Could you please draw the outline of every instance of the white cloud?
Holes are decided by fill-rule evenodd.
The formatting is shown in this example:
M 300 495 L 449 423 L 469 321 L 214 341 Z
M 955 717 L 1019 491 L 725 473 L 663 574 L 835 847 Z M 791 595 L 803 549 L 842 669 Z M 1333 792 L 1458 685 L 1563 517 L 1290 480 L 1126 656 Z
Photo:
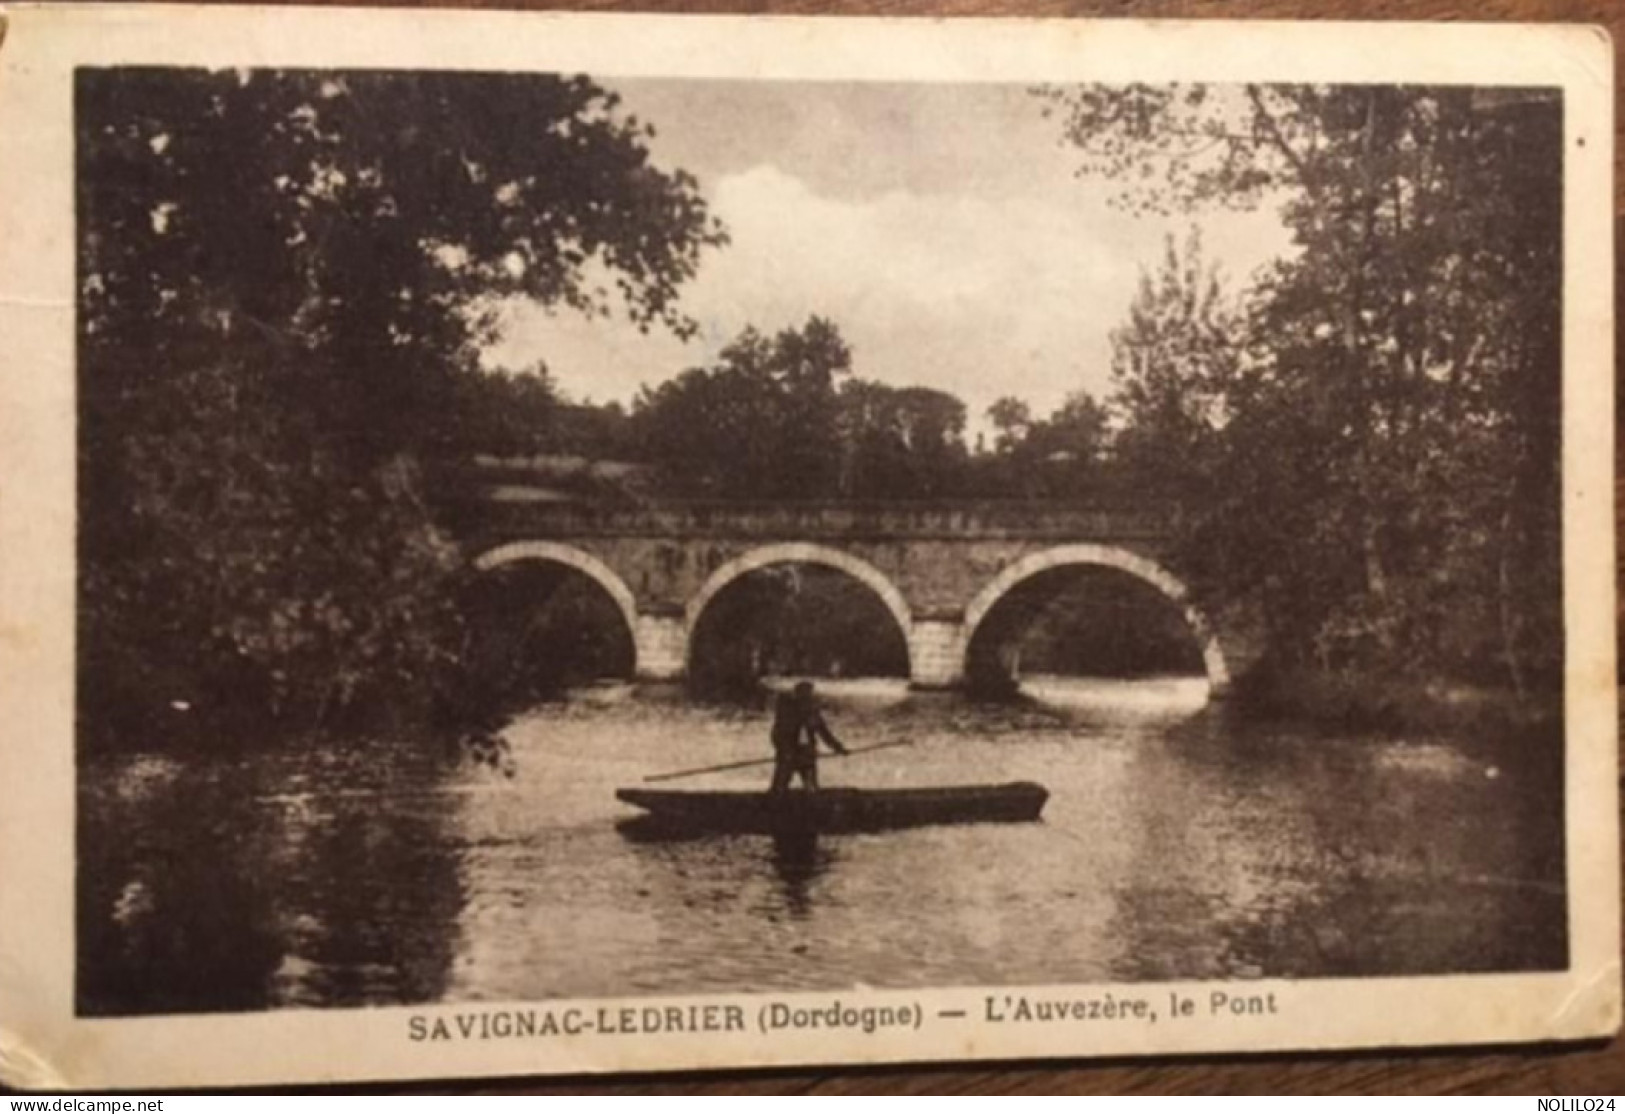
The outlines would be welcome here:
M 1158 263 L 1166 234 L 1182 237 L 1189 218 L 1135 218 L 1107 206 L 1108 186 L 1054 174 L 1004 198 L 944 188 L 918 193 L 897 189 L 871 196 L 826 196 L 776 165 L 763 163 L 706 183 L 712 207 L 731 232 L 731 245 L 707 258 L 683 302 L 702 329 L 687 346 L 665 333 L 641 334 L 628 324 L 550 315 L 534 307 L 516 314 L 506 341 L 490 354 L 493 361 L 518 366 L 543 358 L 573 397 L 628 400 L 643 382 L 653 383 L 710 358 L 747 324 L 772 332 L 819 314 L 835 321 L 853 348 L 857 374 L 896 385 L 923 384 L 961 396 L 975 419 L 1000 395 L 1016 394 L 1044 413 L 1080 387 L 1102 396 L 1109 387 L 1109 333 L 1124 319 L 1141 268 Z M 1208 250 L 1238 280 L 1286 247 L 1286 235 L 1273 214 L 1210 215 L 1202 220 Z M 988 158 L 1014 157 L 994 149 Z

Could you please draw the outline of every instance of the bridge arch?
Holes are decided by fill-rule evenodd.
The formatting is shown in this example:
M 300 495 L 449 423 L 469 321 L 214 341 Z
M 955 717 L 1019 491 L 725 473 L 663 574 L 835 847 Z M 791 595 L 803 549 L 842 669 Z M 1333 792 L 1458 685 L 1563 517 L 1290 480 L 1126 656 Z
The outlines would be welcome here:
M 1180 609 L 1199 646 L 1211 691 L 1216 694 L 1229 688 L 1230 670 L 1215 629 L 1191 601 L 1188 587 L 1158 562 L 1119 547 L 1089 543 L 1058 546 L 1030 554 L 1001 571 L 968 604 L 964 616 L 962 650 L 966 657 L 964 668 L 968 669 L 971 642 L 979 626 L 999 600 L 1019 583 L 1039 573 L 1059 567 L 1085 565 L 1117 569 L 1152 585 Z
M 530 561 L 555 563 L 571 568 L 585 575 L 599 585 L 612 599 L 623 618 L 637 657 L 638 612 L 634 595 L 621 577 L 611 568 L 593 555 L 575 547 L 551 541 L 529 540 L 504 544 L 480 554 L 473 563 L 478 571 L 489 571 L 507 565 Z
M 779 564 L 813 564 L 835 569 L 848 575 L 873 591 L 896 621 L 905 647 L 912 659 L 913 621 L 912 610 L 902 593 L 886 575 L 869 563 L 842 550 L 813 543 L 789 542 L 766 545 L 753 549 L 719 566 L 685 606 L 685 637 L 691 651 L 700 616 L 717 594 L 737 579 L 753 571 Z

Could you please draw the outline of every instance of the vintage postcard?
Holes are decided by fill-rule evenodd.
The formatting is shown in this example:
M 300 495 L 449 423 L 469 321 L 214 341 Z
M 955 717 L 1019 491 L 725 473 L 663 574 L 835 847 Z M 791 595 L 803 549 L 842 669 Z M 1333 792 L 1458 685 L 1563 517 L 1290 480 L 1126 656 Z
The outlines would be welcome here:
M 1586 27 L 878 20 L 22 5 L 7 10 L 0 80 L 0 1078 L 19 1088 L 70 1089 L 1570 1040 L 1612 1035 L 1620 1014 L 1613 507 L 1612 60 L 1606 35 Z

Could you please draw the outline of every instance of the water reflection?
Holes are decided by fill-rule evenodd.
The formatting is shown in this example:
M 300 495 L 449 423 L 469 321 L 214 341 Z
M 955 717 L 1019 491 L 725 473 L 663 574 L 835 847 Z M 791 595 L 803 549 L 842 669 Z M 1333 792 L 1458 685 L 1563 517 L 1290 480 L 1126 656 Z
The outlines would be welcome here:
M 836 861 L 832 848 L 823 845 L 816 831 L 775 833 L 771 838 L 773 867 L 781 884 L 786 912 L 793 917 L 805 918 L 811 913 L 814 882 Z
M 1018 690 L 1019 697 L 1078 721 L 1093 720 L 1102 724 L 1119 725 L 1131 722 L 1176 724 L 1193 716 L 1209 703 L 1210 685 L 1206 677 L 1192 676 L 1153 677 L 1134 681 L 1099 680 L 1047 675 L 1034 675 L 1022 678 Z
M 780 882 L 783 912 L 792 917 L 807 917 L 811 912 L 816 880 L 837 861 L 838 853 L 831 836 L 822 837 L 813 829 L 797 829 L 749 838 L 750 845 L 764 848 L 762 858 Z M 663 823 L 654 816 L 637 816 L 617 822 L 616 829 L 623 838 L 634 844 L 655 845 L 698 844 L 704 847 L 722 838 L 716 833 L 693 827 Z
M 187 760 L 141 757 L 88 764 L 81 784 L 80 883 L 77 913 L 78 1003 L 82 1015 L 251 1010 L 271 1004 L 334 1005 L 438 1000 L 445 988 L 462 900 L 454 849 L 445 839 L 446 818 L 457 806 L 441 792 L 434 763 L 405 760 L 395 748 L 365 746 L 349 753 L 309 752 L 247 758 L 196 755 Z
M 110 772 L 91 771 L 92 807 L 81 809 L 80 846 L 94 848 L 93 870 L 81 869 L 77 918 L 77 984 L 80 1012 L 89 1014 L 253 1009 L 262 1005 L 283 953 L 273 916 L 274 896 L 264 875 L 242 870 L 239 856 L 250 858 L 266 849 L 257 832 L 237 830 L 225 813 L 187 807 L 181 768 L 156 759 L 138 759 Z M 98 820 L 112 818 L 116 834 L 103 831 Z
M 1052 791 L 1043 823 L 913 829 L 872 835 L 675 837 L 637 823 L 613 792 L 661 771 L 767 757 L 766 710 L 701 707 L 624 688 L 537 710 L 507 731 L 517 764 L 513 779 L 372 744 L 258 756 L 137 757 L 86 764 L 80 786 L 79 1007 L 94 1014 L 748 989 L 1375 974 L 1553 968 L 1565 965 L 1560 749 L 1555 739 L 1391 738 L 1237 726 L 1206 700 L 1200 680 L 1118 692 L 1125 706 L 1113 713 L 1110 685 L 1068 689 L 1042 680 L 1013 704 L 981 706 L 951 696 L 824 692 L 835 726 L 853 745 L 914 744 L 822 764 L 826 784 L 879 787 L 1038 780 Z M 770 766 L 696 778 L 696 789 L 764 788 Z

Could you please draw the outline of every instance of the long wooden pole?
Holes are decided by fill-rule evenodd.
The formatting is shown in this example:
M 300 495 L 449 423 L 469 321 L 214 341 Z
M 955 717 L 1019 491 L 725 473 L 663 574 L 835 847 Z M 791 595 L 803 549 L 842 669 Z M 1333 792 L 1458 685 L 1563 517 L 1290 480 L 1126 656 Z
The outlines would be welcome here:
M 642 779 L 646 782 L 660 782 L 704 774 L 772 764 L 777 758 L 767 758 L 741 761 L 648 776 Z M 913 745 L 913 740 L 899 740 L 865 747 L 851 748 L 843 754 L 837 753 L 831 757 L 844 757 L 898 747 Z

